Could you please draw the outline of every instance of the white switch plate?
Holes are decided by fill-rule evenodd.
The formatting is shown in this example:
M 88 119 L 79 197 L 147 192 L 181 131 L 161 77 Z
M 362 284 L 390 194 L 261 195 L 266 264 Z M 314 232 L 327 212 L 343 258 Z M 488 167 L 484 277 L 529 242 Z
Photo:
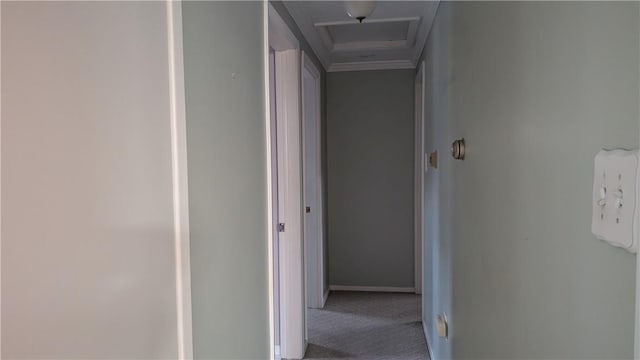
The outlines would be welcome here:
M 623 248 L 633 253 L 637 252 L 638 236 L 637 192 L 638 182 L 638 151 L 616 150 L 602 150 L 596 155 L 594 165 L 594 180 L 592 202 L 592 233 L 598 238 L 614 246 Z
M 438 314 L 436 317 L 436 325 L 438 336 L 442 338 L 447 339 L 448 337 L 448 324 L 447 320 L 446 315 L 442 314 Z

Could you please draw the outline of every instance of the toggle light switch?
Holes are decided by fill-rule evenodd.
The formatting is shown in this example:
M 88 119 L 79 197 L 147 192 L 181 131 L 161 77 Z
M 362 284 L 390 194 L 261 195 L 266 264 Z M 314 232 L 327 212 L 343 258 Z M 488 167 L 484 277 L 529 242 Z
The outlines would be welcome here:
M 600 193 L 599 198 L 597 201 L 598 206 L 604 207 L 605 205 L 606 207 L 606 186 L 602 185 L 600 189 Z
M 448 338 L 448 324 L 447 320 L 446 315 L 442 314 L 438 314 L 436 317 L 436 326 L 437 332 L 439 337 L 446 339 Z

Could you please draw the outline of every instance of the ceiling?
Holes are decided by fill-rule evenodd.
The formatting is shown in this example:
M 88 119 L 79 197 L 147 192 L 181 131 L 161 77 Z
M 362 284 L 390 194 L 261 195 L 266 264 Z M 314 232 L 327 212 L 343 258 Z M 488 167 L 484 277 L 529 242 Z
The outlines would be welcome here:
M 284 4 L 327 71 L 344 71 L 415 68 L 433 21 L 438 5 L 438 1 L 378 1 L 376 7 L 371 16 L 366 18 L 362 24 L 346 15 L 343 1 L 285 1 Z

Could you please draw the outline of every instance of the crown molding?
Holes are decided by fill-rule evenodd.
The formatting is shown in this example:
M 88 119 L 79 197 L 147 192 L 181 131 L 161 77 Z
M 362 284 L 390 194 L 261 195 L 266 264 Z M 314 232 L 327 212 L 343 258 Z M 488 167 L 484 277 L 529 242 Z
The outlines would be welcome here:
M 289 14 L 307 42 L 323 66 L 326 71 L 331 65 L 329 49 L 328 49 L 315 31 L 314 26 L 309 14 L 303 11 L 300 5 L 294 2 L 283 1 L 282 3 Z
M 363 71 L 376 70 L 406 69 L 415 69 L 416 65 L 412 62 L 408 60 L 390 60 L 386 61 L 369 61 L 361 62 L 339 63 L 332 63 L 327 72 Z
M 440 0 L 436 1 L 426 1 L 424 5 L 423 14 L 427 14 L 423 20 L 420 24 L 418 29 L 416 32 L 417 35 L 414 40 L 415 44 L 413 48 L 414 52 L 412 57 L 412 61 L 417 64 L 420 57 L 426 44 L 427 39 L 433 25 L 440 3 Z

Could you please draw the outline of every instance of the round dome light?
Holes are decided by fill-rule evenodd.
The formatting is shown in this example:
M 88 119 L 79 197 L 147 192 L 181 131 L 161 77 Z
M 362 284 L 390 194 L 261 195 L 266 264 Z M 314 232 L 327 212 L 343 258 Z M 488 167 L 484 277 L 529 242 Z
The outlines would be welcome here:
M 361 24 L 365 18 L 371 15 L 375 8 L 376 2 L 372 0 L 350 0 L 345 2 L 344 6 L 347 13 L 350 17 L 359 20 Z

